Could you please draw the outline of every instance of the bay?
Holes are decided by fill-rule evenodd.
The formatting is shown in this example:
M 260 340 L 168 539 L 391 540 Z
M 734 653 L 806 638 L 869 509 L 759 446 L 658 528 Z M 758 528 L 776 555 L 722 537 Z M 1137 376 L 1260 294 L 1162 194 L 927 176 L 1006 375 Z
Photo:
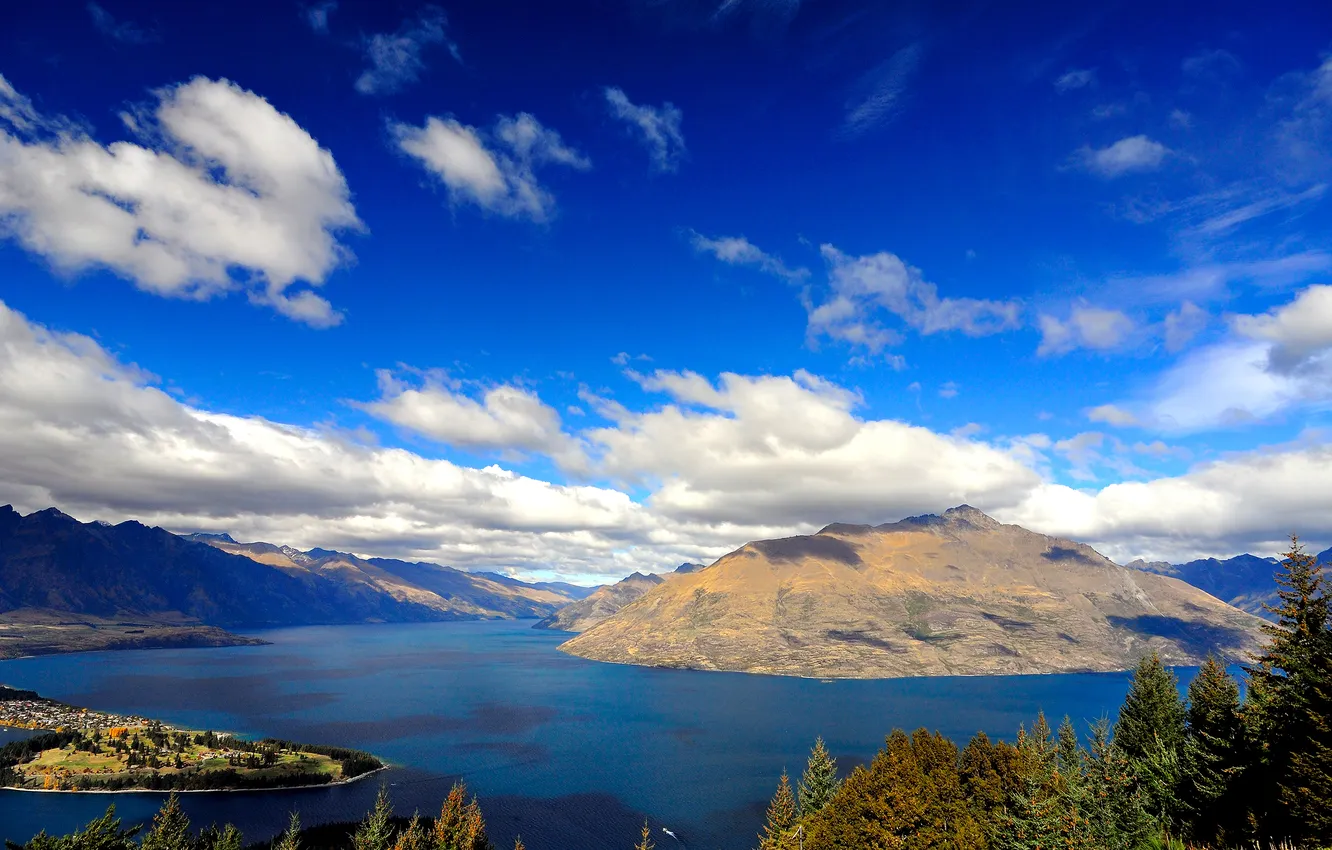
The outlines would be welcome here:
M 497 847 L 511 846 L 518 833 L 532 850 L 597 850 L 632 847 L 644 818 L 650 819 L 661 848 L 672 844 L 660 827 L 672 829 L 688 847 L 734 850 L 752 847 L 769 798 L 783 769 L 797 778 L 814 737 L 822 735 L 844 770 L 870 759 L 893 727 L 934 729 L 964 744 L 977 730 L 1008 741 L 1042 709 L 1055 721 L 1067 713 L 1079 727 L 1116 711 L 1128 687 L 1128 674 L 926 678 L 835 682 L 727 673 L 654 669 L 584 661 L 555 650 L 568 635 L 532 629 L 530 621 L 314 627 L 253 632 L 271 646 L 97 653 L 0 661 L 0 681 L 82 706 L 153 716 L 176 725 L 363 748 L 392 763 L 392 769 L 359 783 L 325 789 L 184 795 L 184 807 L 196 825 L 233 822 L 253 841 L 270 838 L 295 809 L 306 824 L 357 819 L 369 808 L 380 785 L 387 783 L 398 814 L 434 813 L 456 777 L 478 794 Z M 0 839 L 25 840 L 38 831 L 67 832 L 97 816 L 113 801 L 127 823 L 149 819 L 163 798 L 156 794 L 81 795 L 4 791 L 0 793 Z

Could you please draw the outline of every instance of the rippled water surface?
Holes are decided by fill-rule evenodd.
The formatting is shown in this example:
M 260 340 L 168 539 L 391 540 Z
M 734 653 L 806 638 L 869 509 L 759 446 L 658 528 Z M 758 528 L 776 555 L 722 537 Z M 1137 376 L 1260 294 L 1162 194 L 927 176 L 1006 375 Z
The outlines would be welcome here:
M 294 808 L 306 823 L 357 818 L 367 809 L 381 781 L 388 782 L 398 812 L 435 811 L 453 778 L 461 775 L 479 795 L 497 845 L 505 848 L 519 832 L 532 850 L 593 850 L 631 847 L 644 817 L 679 834 L 689 848 L 750 848 L 767 800 L 783 768 L 797 775 L 815 735 L 822 735 L 845 768 L 870 758 L 893 727 L 930 727 L 963 742 L 978 730 L 1008 739 L 1042 707 L 1048 714 L 1089 721 L 1115 711 L 1127 688 L 1126 674 L 911 679 L 833 682 L 735 674 L 652 669 L 587 662 L 555 651 L 565 635 L 530 629 L 529 621 L 299 628 L 262 632 L 272 646 L 85 654 L 0 662 L 0 681 L 79 705 L 155 716 L 176 725 L 366 748 L 396 766 L 371 780 L 337 788 L 297 791 L 185 795 L 186 809 L 197 824 L 233 821 L 254 841 L 278 832 Z M 38 830 L 67 831 L 101 813 L 110 801 L 129 822 L 149 817 L 161 801 L 156 794 L 80 795 L 0 791 L 0 838 L 25 840 Z

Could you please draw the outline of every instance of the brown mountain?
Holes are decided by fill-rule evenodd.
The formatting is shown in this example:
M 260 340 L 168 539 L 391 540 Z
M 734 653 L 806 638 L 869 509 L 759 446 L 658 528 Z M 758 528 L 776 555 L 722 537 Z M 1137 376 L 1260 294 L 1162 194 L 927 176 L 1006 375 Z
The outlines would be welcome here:
M 603 621 L 656 587 L 672 575 L 680 575 L 703 569 L 703 565 L 687 563 L 664 575 L 636 572 L 614 584 L 601 587 L 584 599 L 564 606 L 554 614 L 536 623 L 533 628 L 582 632 Z
M 706 569 L 664 582 L 613 615 L 562 645 L 568 653 L 609 662 L 820 677 L 853 678 L 1123 670 L 1154 647 L 1169 664 L 1199 663 L 1209 651 L 1237 659 L 1257 646 L 1259 620 L 1181 581 L 1118 566 L 1087 546 L 1000 523 L 968 505 L 879 527 L 834 524 L 813 535 L 753 542 L 727 555 Z

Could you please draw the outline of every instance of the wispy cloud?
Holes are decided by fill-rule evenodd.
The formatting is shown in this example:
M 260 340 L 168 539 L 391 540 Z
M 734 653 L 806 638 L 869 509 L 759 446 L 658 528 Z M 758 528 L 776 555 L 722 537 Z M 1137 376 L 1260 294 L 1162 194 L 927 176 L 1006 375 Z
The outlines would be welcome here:
M 1056 79 L 1053 84 L 1057 92 L 1064 93 L 1093 85 L 1096 80 L 1096 73 L 1095 68 L 1089 69 L 1073 69 L 1066 72 Z
M 316 33 L 325 34 L 329 32 L 329 17 L 338 7 L 338 0 L 326 0 L 326 1 L 307 7 L 304 12 L 307 23 Z
M 668 101 L 657 107 L 633 104 L 623 90 L 615 87 L 606 87 L 603 93 L 613 117 L 629 125 L 647 149 L 653 169 L 660 172 L 675 172 L 687 154 L 684 138 L 681 131 L 682 111 Z
M 454 59 L 459 59 L 458 47 L 446 38 L 447 21 L 444 12 L 436 6 L 426 6 L 416 19 L 405 21 L 395 33 L 372 34 L 364 42 L 365 56 L 369 66 L 356 80 L 355 87 L 358 92 L 369 95 L 391 94 L 418 80 L 425 67 L 422 55 L 426 47 L 437 44 L 446 44 Z
M 1061 319 L 1049 314 L 1042 314 L 1038 320 L 1042 338 L 1037 352 L 1039 356 L 1062 355 L 1081 348 L 1107 352 L 1126 344 L 1136 327 L 1135 322 L 1122 311 L 1079 304 L 1072 309 L 1067 319 Z
M 138 45 L 160 41 L 159 35 L 155 32 L 140 27 L 129 21 L 119 21 L 109 12 L 96 2 L 89 2 L 86 7 L 92 19 L 94 26 L 105 36 L 121 43 Z
M 809 277 L 809 269 L 789 267 L 779 258 L 763 251 L 743 236 L 735 236 L 711 238 L 693 231 L 689 231 L 692 246 L 701 253 L 706 253 L 727 264 L 749 266 L 771 275 L 793 282 L 801 282 Z
M 846 104 L 846 110 L 841 130 L 844 135 L 850 137 L 859 136 L 888 121 L 899 110 L 901 100 L 912 77 L 918 68 L 923 52 L 923 46 L 918 42 L 897 50 L 890 58 L 862 77 L 855 86 L 853 94 Z

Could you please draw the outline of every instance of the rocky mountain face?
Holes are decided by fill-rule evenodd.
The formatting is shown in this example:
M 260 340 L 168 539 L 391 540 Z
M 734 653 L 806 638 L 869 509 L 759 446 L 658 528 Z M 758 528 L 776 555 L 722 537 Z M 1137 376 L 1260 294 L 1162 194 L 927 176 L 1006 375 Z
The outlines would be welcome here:
M 606 619 L 641 597 L 671 576 L 686 574 L 702 569 L 703 565 L 686 563 L 679 566 L 671 573 L 663 575 L 636 572 L 617 583 L 599 588 L 585 599 L 565 606 L 552 615 L 535 624 L 533 628 L 580 632 L 585 631 Z
M 8 506 L 0 507 L 0 612 L 45 611 L 109 619 L 135 618 L 154 622 L 201 623 L 228 628 L 288 625 L 546 616 L 571 600 L 570 595 L 508 579 L 480 576 L 432 564 L 359 558 L 326 550 L 301 551 L 267 544 L 239 544 L 226 535 L 203 535 L 187 538 L 131 521 L 115 525 L 82 523 L 52 508 L 22 516 Z
M 1274 577 L 1279 565 L 1278 559 L 1273 557 L 1260 557 L 1247 553 L 1224 560 L 1213 558 L 1197 560 L 1182 564 L 1136 560 L 1127 564 L 1129 568 L 1180 579 L 1235 607 L 1265 618 L 1272 617 L 1263 605 L 1275 605 L 1277 601 L 1277 587 Z M 1331 550 L 1320 555 L 1320 560 L 1326 561 L 1332 554 Z
M 940 516 L 928 515 L 878 527 L 834 524 L 813 535 L 750 543 L 698 572 L 672 577 L 561 646 L 570 654 L 610 662 L 821 677 L 873 677 L 1127 670 L 1144 653 L 1155 648 L 1169 664 L 1195 664 L 1211 651 L 1236 659 L 1257 647 L 1259 620 L 1173 577 L 1120 567 L 1087 546 L 1000 523 L 972 507 L 960 506 Z

